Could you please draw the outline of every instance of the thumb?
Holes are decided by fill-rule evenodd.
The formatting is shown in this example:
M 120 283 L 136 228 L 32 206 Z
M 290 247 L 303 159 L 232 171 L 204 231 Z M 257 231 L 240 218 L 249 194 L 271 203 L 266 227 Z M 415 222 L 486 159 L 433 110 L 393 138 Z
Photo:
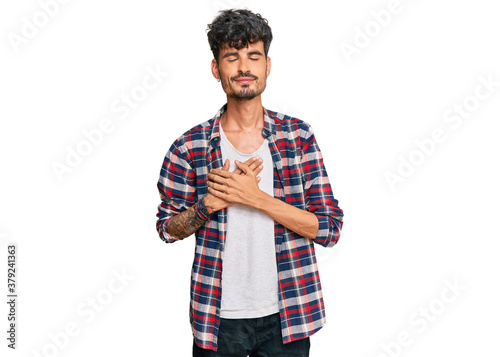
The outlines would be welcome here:
M 228 171 L 230 166 L 230 162 L 229 159 L 226 159 L 222 168 L 222 170 L 227 171 Z

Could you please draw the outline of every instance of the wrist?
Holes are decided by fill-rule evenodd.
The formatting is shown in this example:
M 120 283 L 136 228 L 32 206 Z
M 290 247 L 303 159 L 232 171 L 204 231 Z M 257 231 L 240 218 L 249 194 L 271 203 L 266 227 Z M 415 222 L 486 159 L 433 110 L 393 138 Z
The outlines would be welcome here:
M 226 207 L 226 206 L 221 205 L 221 201 L 223 200 L 217 200 L 215 196 L 213 194 L 209 193 L 203 198 L 203 203 L 206 207 L 210 207 L 211 211 L 212 209 L 214 213 Z
M 206 206 L 204 200 L 206 196 L 205 196 L 195 204 L 195 212 L 198 217 L 203 220 L 206 221 L 210 220 L 210 219 L 212 215 L 215 211 L 214 210 L 211 206 Z
M 263 191 L 260 191 L 259 195 L 255 196 L 255 197 L 251 205 L 251 207 L 264 212 L 268 207 L 269 209 L 269 203 L 270 205 L 269 199 L 272 199 L 273 197 Z

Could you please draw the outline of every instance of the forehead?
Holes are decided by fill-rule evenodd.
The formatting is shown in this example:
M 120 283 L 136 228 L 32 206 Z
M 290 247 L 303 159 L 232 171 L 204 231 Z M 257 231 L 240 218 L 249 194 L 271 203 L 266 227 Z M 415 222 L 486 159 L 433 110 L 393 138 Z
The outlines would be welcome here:
M 264 53 L 264 45 L 263 41 L 260 41 L 252 43 L 247 42 L 247 46 L 240 49 L 239 50 L 234 47 L 228 47 L 227 43 L 222 46 L 219 52 L 221 56 L 222 55 L 229 52 L 235 52 L 244 53 L 252 51 L 260 51 L 263 55 Z

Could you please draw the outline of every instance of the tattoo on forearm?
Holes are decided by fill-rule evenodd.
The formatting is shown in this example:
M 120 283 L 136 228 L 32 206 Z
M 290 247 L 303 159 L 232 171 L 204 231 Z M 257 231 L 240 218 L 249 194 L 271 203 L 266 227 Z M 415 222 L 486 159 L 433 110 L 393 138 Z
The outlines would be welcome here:
M 187 237 L 198 230 L 206 221 L 203 220 L 196 215 L 195 211 L 194 206 L 181 213 L 171 218 L 167 225 L 167 229 L 168 233 L 175 237 L 182 239 Z

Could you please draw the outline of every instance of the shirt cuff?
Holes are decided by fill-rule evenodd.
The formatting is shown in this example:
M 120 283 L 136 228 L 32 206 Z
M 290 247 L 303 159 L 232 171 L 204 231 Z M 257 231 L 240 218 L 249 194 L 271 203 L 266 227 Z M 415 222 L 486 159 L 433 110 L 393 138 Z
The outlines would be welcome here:
M 170 220 L 165 220 L 161 223 L 162 225 L 162 229 L 163 227 L 161 234 L 161 239 L 167 243 L 172 243 L 182 239 L 173 236 L 169 234 L 167 229 L 168 221 Z
M 329 216 L 323 216 L 317 215 L 319 225 L 317 235 L 313 242 L 321 245 L 325 247 L 330 247 L 335 245 L 336 243 L 333 238 L 334 238 L 335 234 L 333 227 L 331 227 L 331 221 Z

